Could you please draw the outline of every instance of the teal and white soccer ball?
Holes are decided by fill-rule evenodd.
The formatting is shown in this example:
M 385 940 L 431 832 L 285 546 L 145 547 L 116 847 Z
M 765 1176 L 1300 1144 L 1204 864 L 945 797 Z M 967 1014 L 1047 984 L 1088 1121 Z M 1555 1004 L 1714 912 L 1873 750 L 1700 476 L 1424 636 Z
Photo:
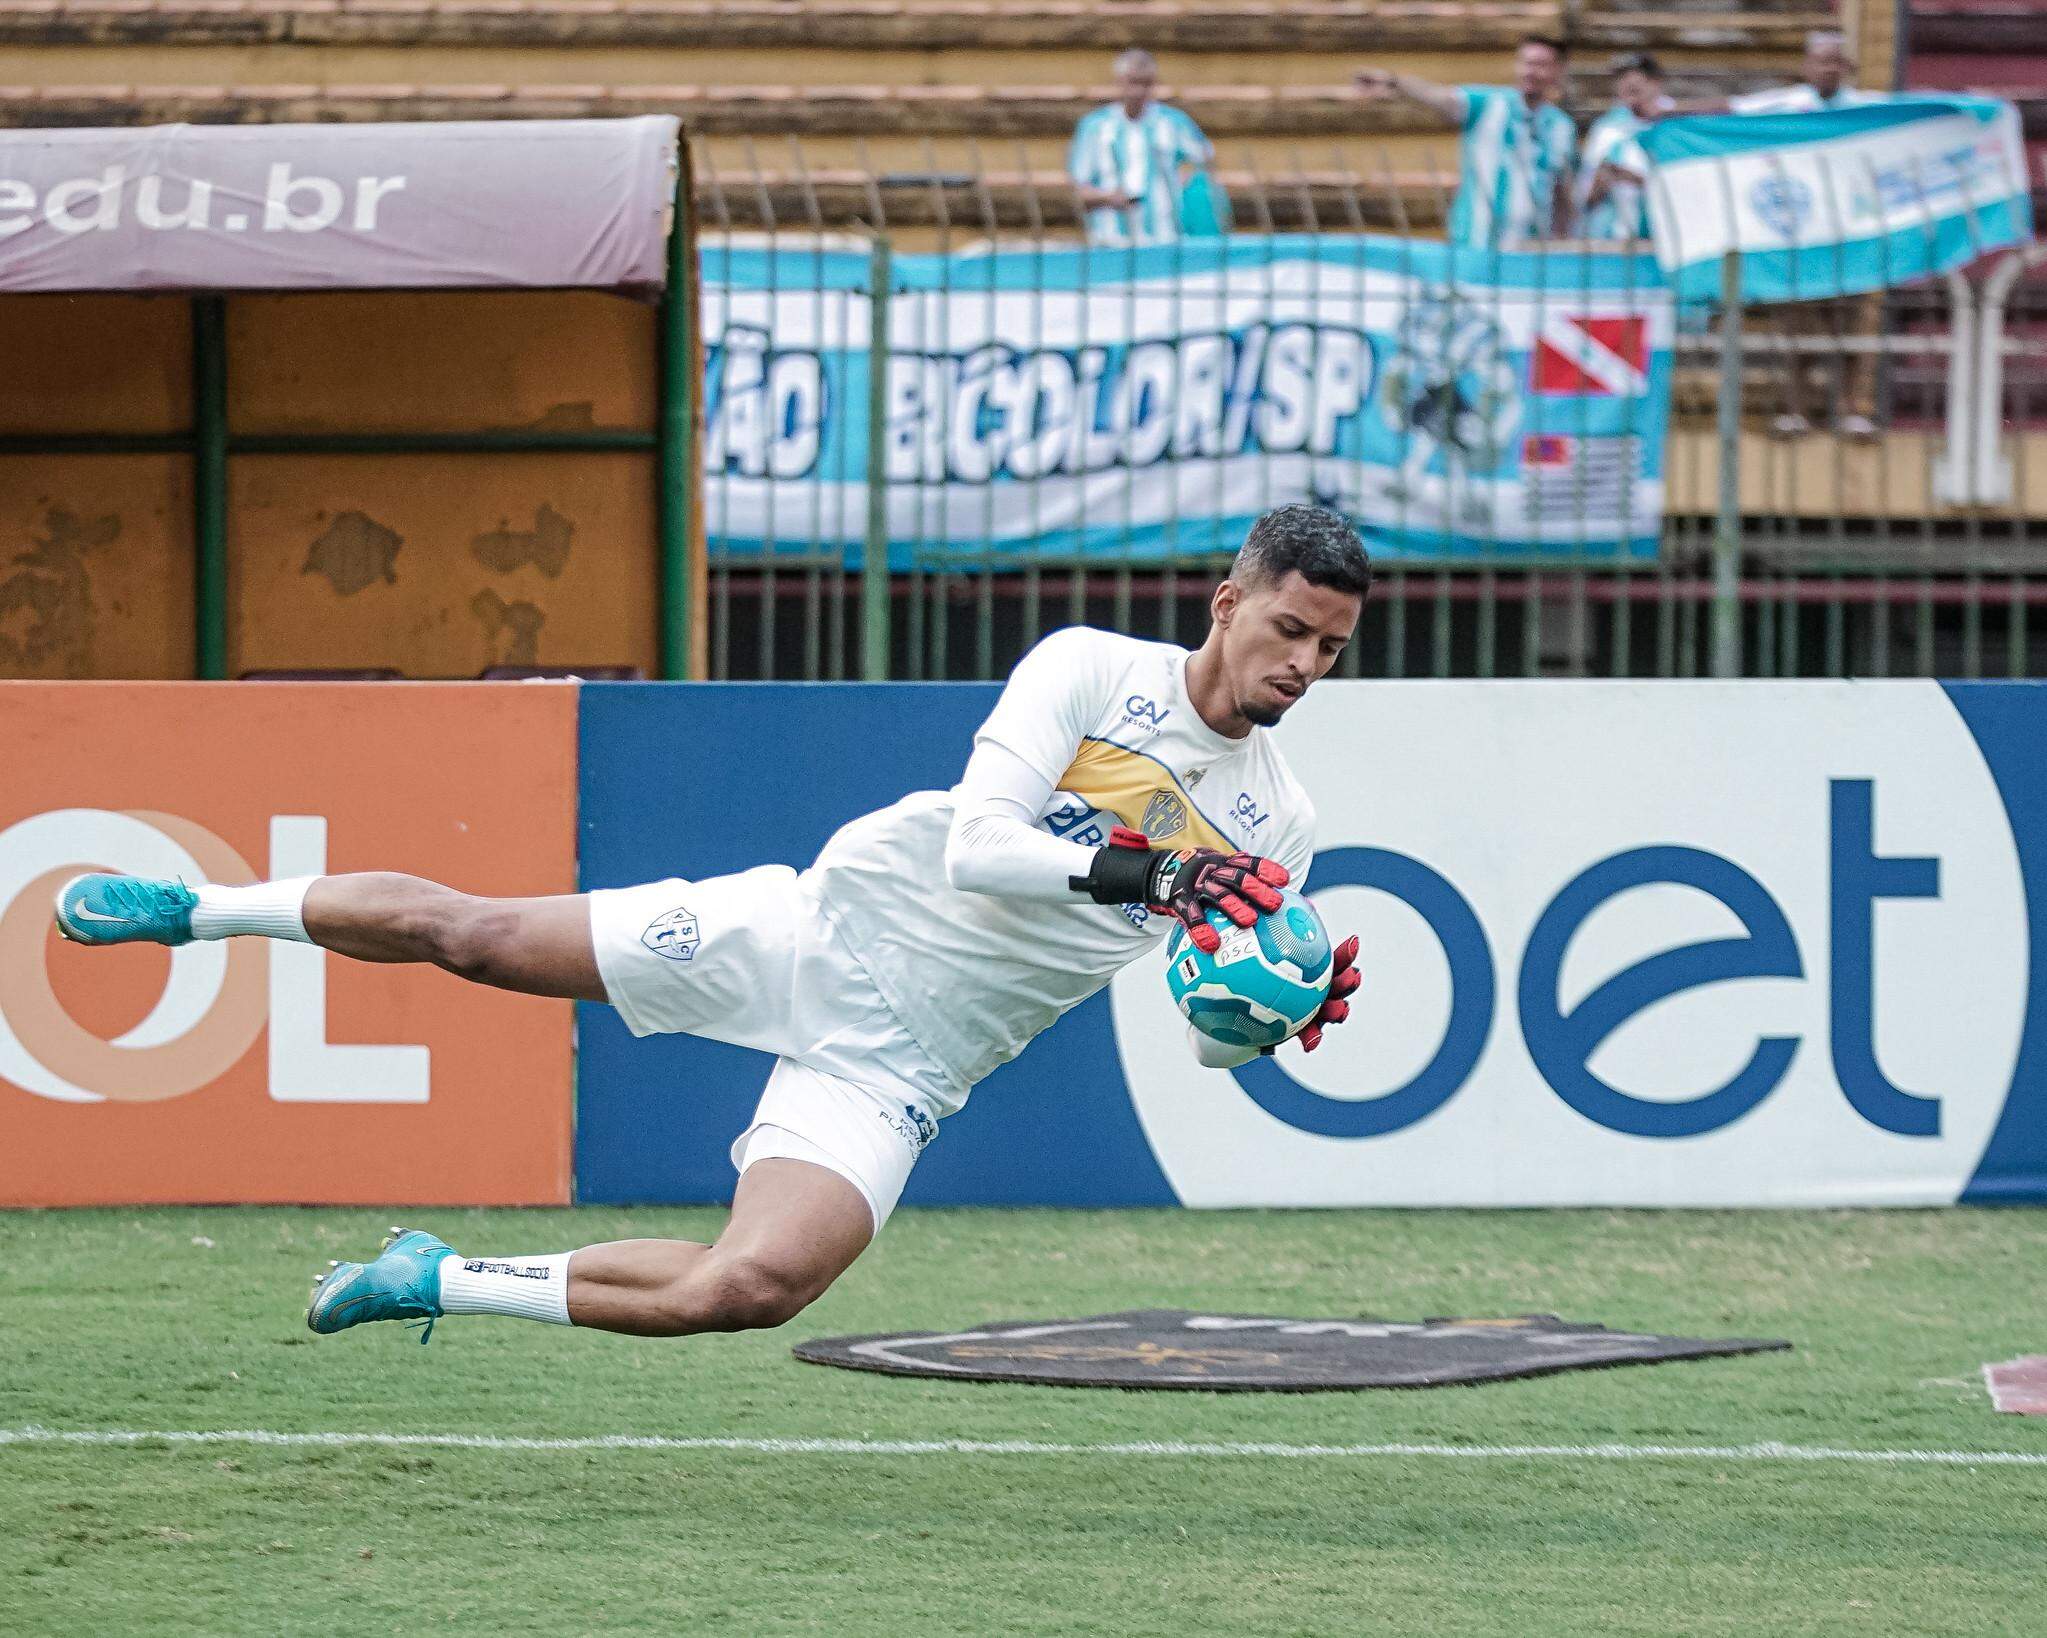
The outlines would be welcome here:
M 1193 945 L 1184 926 L 1175 924 L 1166 946 L 1169 991 L 1180 1010 L 1200 1032 L 1230 1046 L 1263 1048 L 1278 1045 L 1307 1026 L 1328 996 L 1333 954 L 1327 931 L 1314 907 L 1293 889 L 1282 889 L 1282 906 L 1243 929 L 1218 910 L 1209 910 L 1208 919 L 1221 938 L 1218 951 L 1207 955 Z

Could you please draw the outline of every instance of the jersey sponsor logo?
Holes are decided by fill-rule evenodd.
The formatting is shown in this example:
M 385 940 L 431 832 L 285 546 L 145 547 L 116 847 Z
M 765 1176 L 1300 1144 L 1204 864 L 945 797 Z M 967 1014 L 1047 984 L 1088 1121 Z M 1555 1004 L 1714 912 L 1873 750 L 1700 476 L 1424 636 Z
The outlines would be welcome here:
M 1170 709 L 1161 707 L 1153 700 L 1138 694 L 1131 694 L 1124 703 L 1124 712 L 1126 720 L 1146 727 L 1155 733 L 1171 715 Z
M 642 934 L 642 943 L 662 957 L 679 962 L 691 962 L 701 943 L 701 931 L 697 917 L 685 907 L 679 906 L 652 921 Z
M 1156 838 L 1173 836 L 1186 828 L 1188 816 L 1186 803 L 1177 793 L 1161 787 L 1152 793 L 1144 810 L 1139 828 L 1147 837 Z
M 1254 832 L 1270 818 L 1269 811 L 1260 809 L 1253 795 L 1246 791 L 1238 794 L 1231 808 L 1232 818 L 1250 832 Z
M 1090 847 L 1106 846 L 1109 831 L 1114 822 L 1092 806 L 1065 793 L 1058 793 L 1059 805 L 1041 817 L 1040 824 L 1053 836 Z

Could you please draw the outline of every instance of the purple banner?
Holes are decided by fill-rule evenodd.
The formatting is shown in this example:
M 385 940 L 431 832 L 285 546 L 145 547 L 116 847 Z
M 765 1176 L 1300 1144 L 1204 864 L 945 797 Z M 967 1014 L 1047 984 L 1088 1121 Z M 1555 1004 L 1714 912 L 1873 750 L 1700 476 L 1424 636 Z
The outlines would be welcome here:
M 613 120 L 304 125 L 0 131 L 0 292 L 593 287 L 655 293 L 664 282 L 678 124 L 671 116 Z

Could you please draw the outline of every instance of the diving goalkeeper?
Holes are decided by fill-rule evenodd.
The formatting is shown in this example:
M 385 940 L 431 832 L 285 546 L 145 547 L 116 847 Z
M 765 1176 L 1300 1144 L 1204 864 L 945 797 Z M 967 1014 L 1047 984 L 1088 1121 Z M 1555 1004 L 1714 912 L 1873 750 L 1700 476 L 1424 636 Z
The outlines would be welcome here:
M 304 941 L 361 961 L 431 963 L 471 981 L 517 992 L 611 1004 L 635 1035 L 683 1031 L 777 1056 L 753 1122 L 732 1147 L 740 1177 L 728 1222 L 714 1244 L 634 1239 L 539 1255 L 465 1256 L 424 1230 L 397 1230 L 374 1261 L 338 1263 L 316 1278 L 307 1324 L 325 1334 L 377 1319 L 433 1323 L 443 1315 L 496 1314 L 640 1335 L 669 1336 L 780 1325 L 813 1301 L 855 1260 L 889 1216 L 921 1151 L 979 1081 L 1182 922 L 1203 950 L 1216 947 L 1211 908 L 1243 926 L 1280 906 L 1279 887 L 1302 880 L 1313 852 L 1313 810 L 1266 731 L 1330 668 L 1354 632 L 1370 585 L 1369 559 L 1350 524 L 1317 506 L 1285 505 L 1258 520 L 1211 600 L 1212 629 L 1196 652 L 1079 626 L 1048 635 L 1015 668 L 952 790 L 915 793 L 839 829 L 807 871 L 769 864 L 726 877 L 532 899 L 480 899 L 416 877 L 376 872 L 199 888 L 97 872 L 67 882 L 56 898 L 63 936 L 90 945 L 256 936 Z M 1358 984 L 1353 937 L 1336 949 L 1329 998 L 1299 1039 L 1312 1051 Z M 1251 1056 L 1189 1031 L 1201 1062 L 1226 1068 Z

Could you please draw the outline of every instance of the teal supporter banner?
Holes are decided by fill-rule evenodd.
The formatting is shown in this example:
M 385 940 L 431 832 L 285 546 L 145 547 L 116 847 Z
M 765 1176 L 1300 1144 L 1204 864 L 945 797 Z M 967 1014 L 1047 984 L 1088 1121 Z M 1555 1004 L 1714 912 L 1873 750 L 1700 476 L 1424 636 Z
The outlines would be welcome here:
M 1985 253 L 2031 240 L 2031 206 L 2020 118 L 2011 104 L 1988 98 L 1909 95 L 1809 113 L 1696 116 L 1669 119 L 1645 129 L 1639 140 L 1651 161 L 1650 208 L 1658 260 L 1682 300 L 1719 298 L 1724 255 L 1741 252 L 1743 301 L 1777 304 L 1875 291 L 1950 271 Z
M 1350 515 L 1378 554 L 1454 560 L 1653 556 L 1661 528 L 1673 306 L 1651 256 L 1576 248 L 1517 253 L 1377 236 L 1239 236 L 1136 249 L 1070 247 L 879 259 L 832 249 L 709 248 L 702 259 L 707 362 L 706 512 L 713 553 L 821 556 L 857 564 L 868 529 L 869 480 L 883 481 L 890 565 L 1005 568 L 1053 558 L 1140 562 L 1234 550 L 1252 519 L 1279 503 L 1314 500 Z M 874 382 L 869 296 L 878 266 L 888 277 L 887 378 Z

